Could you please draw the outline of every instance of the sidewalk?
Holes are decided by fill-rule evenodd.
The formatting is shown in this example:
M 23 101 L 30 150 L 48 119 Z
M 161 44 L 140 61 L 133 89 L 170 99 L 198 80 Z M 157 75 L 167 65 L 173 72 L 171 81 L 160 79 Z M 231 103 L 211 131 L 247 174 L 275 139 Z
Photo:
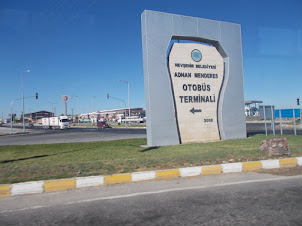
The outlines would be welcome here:
M 11 129 L 12 128 L 8 127 L 1 126 L 0 129 L 0 135 L 4 135 L 11 134 Z M 12 131 L 13 134 L 19 133 L 23 133 L 23 129 L 21 128 L 13 128 Z

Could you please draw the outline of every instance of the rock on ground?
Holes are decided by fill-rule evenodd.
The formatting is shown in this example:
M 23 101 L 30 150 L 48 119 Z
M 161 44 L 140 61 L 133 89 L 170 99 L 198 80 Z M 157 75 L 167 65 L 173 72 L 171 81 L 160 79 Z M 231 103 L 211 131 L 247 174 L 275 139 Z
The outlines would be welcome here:
M 259 146 L 260 150 L 267 151 L 268 155 L 271 156 L 277 156 L 286 155 L 290 155 L 291 153 L 287 146 L 287 139 L 284 137 L 279 137 L 275 138 L 272 138 L 261 141 L 261 142 Z

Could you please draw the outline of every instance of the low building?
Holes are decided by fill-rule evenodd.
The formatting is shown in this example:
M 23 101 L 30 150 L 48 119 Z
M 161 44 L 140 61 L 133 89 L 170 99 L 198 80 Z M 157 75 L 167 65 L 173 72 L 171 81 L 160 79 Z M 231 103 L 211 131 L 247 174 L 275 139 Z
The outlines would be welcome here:
M 109 121 L 115 121 L 122 117 L 129 117 L 129 109 L 122 108 L 124 109 L 119 109 L 107 110 L 99 111 L 83 114 L 80 115 L 80 121 L 84 122 L 86 121 L 95 122 L 103 118 Z M 145 111 L 143 108 L 130 108 L 130 116 L 136 116 L 140 118 L 144 118 L 146 116 Z
M 245 115 L 248 116 L 259 116 L 259 105 L 264 102 L 262 101 L 257 101 L 252 100 L 248 101 L 245 101 Z M 258 108 L 257 106 L 258 103 Z M 255 106 L 250 106 L 253 105 Z
M 33 120 L 31 121 L 35 121 L 42 118 L 49 117 L 54 117 L 54 113 L 42 110 L 42 111 L 35 112 L 31 113 L 24 114 L 24 118 L 27 118 Z
M 115 115 L 123 115 L 127 117 L 129 117 L 129 110 L 128 108 L 124 108 L 122 109 L 118 109 L 108 110 L 98 111 L 98 113 L 104 117 L 106 116 Z M 130 108 L 130 116 L 134 116 L 145 117 L 145 110 L 142 109 L 144 108 Z

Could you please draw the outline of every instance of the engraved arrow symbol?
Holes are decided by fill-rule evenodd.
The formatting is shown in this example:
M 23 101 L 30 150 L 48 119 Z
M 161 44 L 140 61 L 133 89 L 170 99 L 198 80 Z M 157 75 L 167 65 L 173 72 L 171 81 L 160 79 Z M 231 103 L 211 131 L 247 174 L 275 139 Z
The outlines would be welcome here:
M 194 109 L 194 107 L 189 111 L 194 114 L 196 113 L 194 112 L 202 112 L 202 110 L 200 109 Z

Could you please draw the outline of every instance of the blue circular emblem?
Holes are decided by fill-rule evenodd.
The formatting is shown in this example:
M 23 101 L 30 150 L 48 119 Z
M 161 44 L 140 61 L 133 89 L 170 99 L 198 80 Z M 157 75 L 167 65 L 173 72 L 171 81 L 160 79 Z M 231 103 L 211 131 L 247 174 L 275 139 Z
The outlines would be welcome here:
M 197 62 L 201 61 L 202 57 L 202 55 L 200 51 L 196 49 L 195 49 L 191 52 L 191 56 L 194 61 Z

